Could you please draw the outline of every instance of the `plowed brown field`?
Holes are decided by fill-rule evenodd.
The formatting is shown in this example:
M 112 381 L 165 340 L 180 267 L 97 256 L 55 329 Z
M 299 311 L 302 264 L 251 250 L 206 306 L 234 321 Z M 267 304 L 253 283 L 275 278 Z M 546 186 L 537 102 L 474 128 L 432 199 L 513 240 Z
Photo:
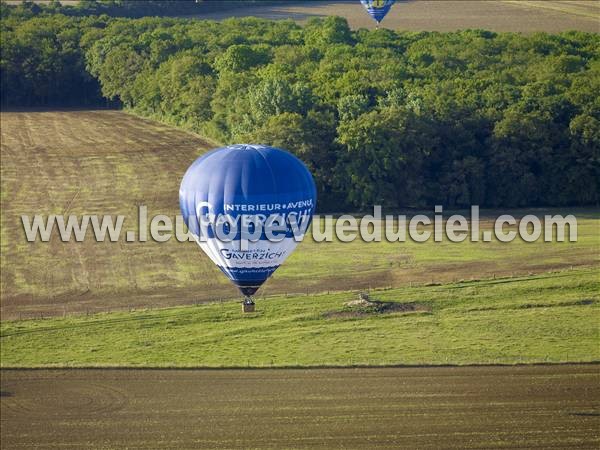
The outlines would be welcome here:
M 563 365 L 559 366 L 475 367 L 288 370 L 62 370 L 2 371 L 1 397 L 2 431 L 2 449 L 67 448 L 357 448 L 597 448 L 600 441 L 600 374 L 598 365 Z

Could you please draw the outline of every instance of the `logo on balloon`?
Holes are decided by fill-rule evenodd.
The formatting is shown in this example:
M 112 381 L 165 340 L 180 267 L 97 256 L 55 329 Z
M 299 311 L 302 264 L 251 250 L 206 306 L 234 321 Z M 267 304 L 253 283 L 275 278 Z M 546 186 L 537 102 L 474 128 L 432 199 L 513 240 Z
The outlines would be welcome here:
M 266 250 L 255 250 L 237 251 L 233 251 L 229 249 L 222 249 L 221 254 L 228 260 L 232 259 L 235 260 L 255 260 L 259 261 L 266 260 L 273 260 L 281 258 L 287 253 L 284 251 L 273 252 L 268 249 Z
M 203 241 L 209 239 L 216 238 L 223 242 L 230 242 L 236 240 L 248 242 L 255 242 L 259 240 L 267 240 L 271 242 L 279 242 L 287 237 L 292 237 L 297 241 L 301 241 L 311 221 L 314 208 L 312 198 L 295 202 L 253 205 L 255 204 L 231 204 L 225 205 L 220 212 L 210 202 L 199 202 L 196 208 L 196 217 L 198 221 L 198 240 Z M 238 213 L 242 211 L 278 211 L 275 213 L 269 214 L 257 213 L 259 214 Z

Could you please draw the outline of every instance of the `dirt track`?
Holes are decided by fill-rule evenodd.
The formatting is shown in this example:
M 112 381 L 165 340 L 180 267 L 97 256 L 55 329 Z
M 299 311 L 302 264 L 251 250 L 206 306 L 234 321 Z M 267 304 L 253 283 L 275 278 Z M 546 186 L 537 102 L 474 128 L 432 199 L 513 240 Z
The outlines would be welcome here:
M 598 365 L 486 367 L 472 368 L 413 368 L 290 370 L 231 370 L 215 371 L 187 370 L 66 370 L 1 371 L 1 448 L 126 448 L 297 448 L 301 447 L 388 448 L 597 448 L 600 441 L 600 373 Z

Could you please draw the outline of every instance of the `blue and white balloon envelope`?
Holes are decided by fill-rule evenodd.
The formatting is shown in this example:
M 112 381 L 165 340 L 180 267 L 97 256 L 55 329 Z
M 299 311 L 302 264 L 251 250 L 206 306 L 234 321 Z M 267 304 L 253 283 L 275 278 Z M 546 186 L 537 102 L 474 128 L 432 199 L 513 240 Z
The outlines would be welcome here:
M 389 12 L 396 0 L 361 0 L 361 2 L 371 17 L 379 24 L 385 17 Z
M 291 253 L 302 239 L 312 219 L 316 204 L 316 187 L 310 171 L 298 158 L 284 150 L 266 146 L 240 144 L 216 149 L 198 158 L 189 168 L 183 178 L 179 192 L 181 212 L 190 232 L 207 255 L 240 290 L 246 296 L 253 295 Z M 242 231 L 245 226 L 253 236 L 249 239 Z

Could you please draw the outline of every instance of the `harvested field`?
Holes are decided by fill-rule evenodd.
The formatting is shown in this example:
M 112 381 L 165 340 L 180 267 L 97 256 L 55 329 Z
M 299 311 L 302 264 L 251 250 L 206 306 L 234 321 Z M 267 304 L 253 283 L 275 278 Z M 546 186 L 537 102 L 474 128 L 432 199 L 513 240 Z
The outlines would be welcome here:
M 58 448 L 333 448 L 534 448 L 598 448 L 600 441 L 600 373 L 597 365 L 561 365 L 556 366 L 472 367 L 288 370 L 35 370 L 31 371 L 3 370 L 0 403 L 2 416 L 1 445 L 6 449 Z
M 392 29 L 415 31 L 452 31 L 460 29 L 486 29 L 494 31 L 527 32 L 543 31 L 552 33 L 569 30 L 596 32 L 600 31 L 600 4 L 593 0 L 415 0 L 399 0 L 382 26 Z M 253 16 L 271 19 L 290 19 L 303 23 L 312 18 L 333 15 L 345 17 L 353 28 L 375 28 L 374 24 L 366 14 L 357 0 L 301 1 L 273 1 L 263 5 L 253 4 L 245 7 L 239 5 L 239 1 L 220 1 L 223 10 L 216 12 L 210 11 L 193 17 L 202 19 L 221 20 L 231 17 L 240 17 Z M 61 0 L 62 5 L 75 4 L 80 0 Z M 7 0 L 8 4 L 19 4 L 23 0 Z M 50 0 L 33 0 L 37 3 L 49 3 Z
M 569 30 L 577 30 L 595 32 L 600 31 L 600 7 L 597 1 L 560 1 L 556 0 L 534 1 L 526 1 L 446 0 L 442 1 L 430 0 L 409 1 L 399 1 L 383 23 L 384 27 L 398 30 L 421 31 L 451 31 L 470 28 L 516 32 L 557 32 Z M 311 2 L 293 1 L 267 5 L 253 5 L 248 7 L 203 14 L 198 18 L 219 20 L 231 17 L 255 16 L 272 19 L 291 19 L 303 23 L 311 18 L 333 15 L 345 17 L 353 28 L 376 28 L 374 24 L 357 0 Z
M 138 231 L 137 206 L 148 206 L 148 215 L 165 214 L 173 218 L 179 211 L 177 194 L 180 180 L 188 165 L 213 145 L 195 135 L 118 111 L 96 111 L 45 111 L 2 112 L 1 177 L 1 319 L 13 319 L 122 309 L 160 307 L 236 298 L 237 292 L 194 243 L 171 240 L 167 242 L 125 242 L 125 230 Z M 307 239 L 260 291 L 266 294 L 309 293 L 408 285 L 412 283 L 438 283 L 545 272 L 583 266 L 596 266 L 600 260 L 599 213 L 597 209 L 562 209 L 511 211 L 515 216 L 574 213 L 578 219 L 578 242 L 548 244 L 543 242 L 527 243 L 519 240 L 506 244 L 495 241 L 487 243 L 400 243 L 356 241 L 342 244 L 338 241 L 317 243 Z M 122 215 L 126 217 L 119 242 L 95 242 L 90 232 L 84 242 L 61 242 L 56 232 L 49 242 L 27 243 L 21 221 L 22 214 L 75 214 Z M 494 224 L 485 217 L 481 229 L 489 230 Z M 491 216 L 510 213 L 489 211 L 481 214 Z

